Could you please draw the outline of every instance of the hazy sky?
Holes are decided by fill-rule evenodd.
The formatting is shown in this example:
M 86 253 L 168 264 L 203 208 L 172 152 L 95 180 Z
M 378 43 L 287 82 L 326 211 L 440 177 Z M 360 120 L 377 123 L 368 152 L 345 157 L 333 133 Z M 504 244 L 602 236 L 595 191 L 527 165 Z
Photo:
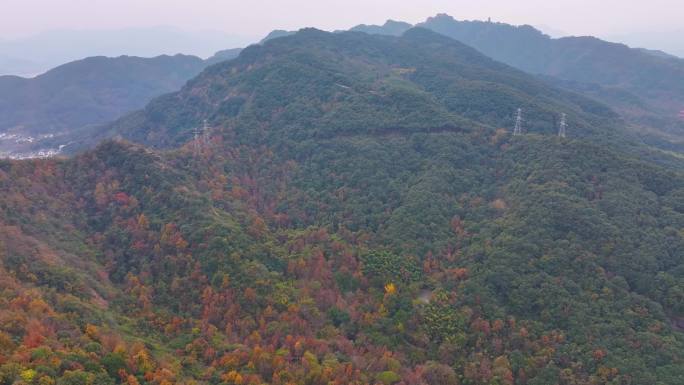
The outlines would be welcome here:
M 345 29 L 360 23 L 381 23 L 388 18 L 413 22 L 423 21 L 427 17 L 440 12 L 448 13 L 458 19 L 482 19 L 489 18 L 514 24 L 530 24 L 578 35 L 616 36 L 648 31 L 674 31 L 684 25 L 684 0 L 422 0 L 418 1 L 398 0 L 346 0 L 342 1 L 322 0 L 182 0 L 0 0 L 0 38 L 11 38 L 56 29 L 106 29 L 166 25 L 192 29 L 214 29 L 250 37 L 261 37 L 274 28 L 295 29 L 306 26 L 313 26 L 324 29 Z

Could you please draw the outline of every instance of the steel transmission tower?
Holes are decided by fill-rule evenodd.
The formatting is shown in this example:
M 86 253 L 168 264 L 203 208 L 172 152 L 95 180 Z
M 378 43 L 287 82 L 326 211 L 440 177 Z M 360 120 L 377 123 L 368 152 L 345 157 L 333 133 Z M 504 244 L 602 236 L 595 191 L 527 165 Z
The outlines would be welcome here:
M 207 120 L 206 119 L 203 121 L 203 125 L 200 133 L 200 127 L 196 125 L 193 129 L 193 148 L 195 156 L 199 156 L 204 148 L 205 148 L 209 145 L 210 137 L 210 128 Z
M 200 139 L 199 127 L 195 126 L 193 130 L 193 134 L 194 138 L 193 143 L 193 147 L 195 156 L 197 156 L 200 154 L 202 146 Z
M 515 126 L 513 133 L 514 136 L 518 136 L 522 135 L 522 120 L 523 122 L 522 115 L 522 108 L 518 108 L 516 117 Z
M 567 121 L 567 115 L 564 113 L 562 113 L 561 118 L 558 135 L 559 137 L 564 138 L 566 137 Z
M 209 137 L 210 129 L 207 118 L 203 122 L 202 137 L 202 141 L 204 145 L 208 145 L 210 140 L 210 135 Z

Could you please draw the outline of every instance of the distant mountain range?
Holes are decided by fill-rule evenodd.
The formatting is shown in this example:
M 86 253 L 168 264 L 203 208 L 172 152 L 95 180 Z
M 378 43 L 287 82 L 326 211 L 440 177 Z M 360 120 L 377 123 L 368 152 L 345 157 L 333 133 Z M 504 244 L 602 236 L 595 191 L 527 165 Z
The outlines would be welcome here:
M 653 144 L 684 151 L 684 122 L 680 116 L 684 108 L 684 60 L 661 51 L 633 48 L 621 44 L 611 43 L 592 37 L 567 37 L 554 39 L 528 25 L 520 26 L 482 21 L 459 21 L 446 14 L 440 14 L 416 25 L 434 31 L 469 45 L 492 58 L 532 74 L 539 75 L 551 83 L 592 97 L 609 105 L 627 117 L 644 139 Z M 383 26 L 358 25 L 351 30 L 376 34 L 399 35 L 409 28 L 410 24 L 390 20 Z
M 529 73 L 553 76 L 561 79 L 596 84 L 606 87 L 621 88 L 640 96 L 645 100 L 665 109 L 679 111 L 683 104 L 672 103 L 673 97 L 680 101 L 684 100 L 684 60 L 668 57 L 639 49 L 632 49 L 622 44 L 611 43 L 592 37 L 570 37 L 554 39 L 529 26 L 517 27 L 500 23 L 458 21 L 447 15 L 438 15 L 419 25 L 468 44 L 496 60 L 506 63 Z
M 61 146 L 67 145 L 75 139 L 91 136 L 95 125 L 106 123 L 134 110 L 141 108 L 154 97 L 176 90 L 206 67 L 221 61 L 236 58 L 241 48 L 221 49 L 227 46 L 241 46 L 250 40 L 215 32 L 186 32 L 175 28 L 159 27 L 113 31 L 97 31 L 86 33 L 82 31 L 59 31 L 17 40 L 0 40 L 0 156 L 26 157 L 55 154 Z M 213 55 L 204 60 L 196 56 L 177 54 L 173 56 L 165 55 L 151 58 L 141 57 L 152 52 L 190 52 L 205 56 Z M 1 74 L 22 74 L 28 76 L 5 75 Z M 131 56 L 118 56 L 124 52 Z
M 478 21 L 459 21 L 442 13 L 418 25 L 467 44 L 494 59 L 539 77 L 549 84 L 588 96 L 608 105 L 628 119 L 634 132 L 647 142 L 660 148 L 684 152 L 684 60 L 657 50 L 635 49 L 589 37 L 572 37 L 553 39 L 533 27 Z M 206 66 L 237 57 L 241 49 L 221 50 L 205 61 L 194 57 L 192 70 L 180 61 L 178 70 L 165 66 L 152 71 L 133 69 L 132 73 L 116 81 L 117 68 L 107 75 L 106 60 L 100 59 L 100 66 L 87 72 L 89 79 L 79 79 L 81 70 L 72 71 L 58 92 L 49 80 L 59 72 L 36 78 L 34 82 L 12 78 L 0 78 L 0 111 L 9 111 L 0 120 L 0 132 L 18 128 L 27 129 L 29 133 L 51 131 L 53 135 L 65 128 L 75 132 L 89 124 L 101 124 L 141 107 L 153 97 L 176 90 Z M 359 25 L 350 30 L 372 34 L 399 36 L 413 27 L 408 23 L 390 20 L 383 25 Z M 280 37 L 292 35 L 293 31 L 275 30 L 263 39 L 261 43 Z M 79 64 L 69 63 L 65 68 L 82 68 L 99 62 L 90 60 Z M 103 94 L 116 95 L 116 100 L 109 97 L 90 97 Z M 31 66 L 25 62 L 14 61 L 15 66 Z M 40 106 L 30 105 L 37 100 L 42 101 Z M 110 78 L 106 81 L 99 81 L 99 76 Z M 137 89 L 124 91 L 129 85 Z M 0 138 L 0 145 L 8 141 Z M 36 144 L 23 141 L 35 148 Z M 172 71 L 166 75 L 159 71 Z
M 34 78 L 23 78 L 15 76 L 0 76 L 0 147 L 0 154 L 12 154 L 16 157 L 29 156 L 38 152 L 51 153 L 79 138 L 90 136 L 95 125 L 113 120 L 131 111 L 141 108 L 154 97 L 177 90 L 189 79 L 197 75 L 208 65 L 232 58 L 239 53 L 237 49 L 222 51 L 206 61 L 194 56 L 181 55 L 146 58 L 124 56 L 115 58 L 93 57 L 65 64 Z
M 172 27 L 131 28 L 116 30 L 62 30 L 50 31 L 27 37 L 10 40 L 0 39 L 0 75 L 17 75 L 27 77 L 35 76 L 59 65 L 86 57 L 99 56 L 117 57 L 123 55 L 146 57 L 181 54 L 193 55 L 205 58 L 211 56 L 214 52 L 230 47 L 242 47 L 256 40 L 251 37 L 236 36 L 218 31 L 188 31 Z

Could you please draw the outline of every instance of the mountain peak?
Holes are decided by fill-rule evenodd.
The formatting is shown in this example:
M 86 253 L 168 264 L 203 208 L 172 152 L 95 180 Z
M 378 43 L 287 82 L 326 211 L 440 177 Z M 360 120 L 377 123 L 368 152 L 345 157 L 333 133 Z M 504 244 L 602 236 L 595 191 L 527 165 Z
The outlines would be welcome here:
M 446 13 L 439 13 L 434 16 L 428 18 L 427 21 L 456 21 L 456 19 L 450 15 Z
M 362 32 L 370 34 L 388 35 L 395 36 L 399 36 L 409 29 L 413 27 L 411 24 L 404 22 L 388 19 L 382 26 L 361 24 L 354 27 L 349 30 L 351 31 L 358 32 Z
M 294 31 L 289 31 L 278 29 L 270 32 L 267 36 L 262 39 L 259 43 L 262 44 L 270 40 L 277 38 L 291 35 L 295 33 Z
M 392 19 L 388 19 L 384 24 L 384 26 L 403 25 L 409 25 L 411 24 L 401 21 L 397 21 Z

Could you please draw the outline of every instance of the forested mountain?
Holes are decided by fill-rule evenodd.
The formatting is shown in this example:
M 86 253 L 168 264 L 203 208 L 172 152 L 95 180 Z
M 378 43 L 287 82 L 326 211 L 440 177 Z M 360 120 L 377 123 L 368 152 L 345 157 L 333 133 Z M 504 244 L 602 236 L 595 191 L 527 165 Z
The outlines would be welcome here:
M 228 49 L 217 53 L 206 61 L 194 56 L 181 55 L 146 58 L 124 56 L 115 58 L 93 57 L 65 64 L 34 78 L 24 78 L 13 76 L 0 76 L 0 156 L 9 154 L 15 156 L 34 154 L 38 151 L 56 151 L 60 145 L 68 145 L 85 137 L 95 136 L 99 124 L 106 123 L 145 106 L 154 97 L 180 89 L 187 81 L 201 72 L 206 66 L 235 58 L 241 49 Z
M 160 98 L 108 128 L 111 132 L 164 151 L 122 141 L 109 141 L 70 159 L 0 162 L 0 384 L 213 384 L 396 384 L 415 385 L 492 384 L 676 384 L 684 382 L 684 180 L 680 160 L 673 159 L 670 167 L 639 159 L 619 117 L 603 105 L 559 89 L 484 56 L 465 45 L 424 29 L 411 29 L 400 37 L 305 30 L 243 50 L 237 59 L 209 67 L 178 92 Z M 511 136 L 512 112 L 522 105 L 526 112 L 526 136 Z M 567 139 L 556 137 L 556 117 L 565 112 L 574 126 Z M 194 142 L 190 133 L 206 119 L 212 130 Z
M 622 89 L 630 92 L 664 110 L 676 113 L 684 109 L 684 60 L 667 57 L 657 56 L 639 49 L 633 49 L 621 44 L 611 43 L 592 37 L 571 37 L 552 39 L 530 26 L 516 27 L 501 23 L 457 21 L 446 15 L 438 15 L 419 25 L 460 41 L 473 47 L 496 60 L 506 63 L 529 73 L 553 76 L 561 79 Z
M 684 60 L 669 55 L 657 54 L 647 50 L 630 48 L 622 44 L 611 43 L 592 37 L 569 37 L 553 39 L 531 26 L 513 26 L 508 24 L 482 21 L 460 21 L 442 13 L 418 25 L 465 43 L 492 58 L 532 74 L 542 75 L 554 85 L 565 87 L 573 91 L 583 93 L 606 103 L 627 117 L 645 139 L 661 147 L 670 147 L 684 152 L 684 120 L 679 116 L 684 109 Z M 395 28 L 381 26 L 358 26 L 363 32 L 395 35 Z
M 366 130 L 411 132 L 429 127 L 439 130 L 463 130 L 484 125 L 497 128 L 511 126 L 514 112 L 520 107 L 525 108 L 527 130 L 540 133 L 555 133 L 561 111 L 570 114 L 577 137 L 593 133 L 600 136 L 610 135 L 612 130 L 605 129 L 598 133 L 594 124 L 615 127 L 617 115 L 601 104 L 551 87 L 524 73 L 492 60 L 463 44 L 424 29 L 413 29 L 400 38 L 352 33 L 328 33 L 311 29 L 302 31 L 293 38 L 268 40 L 265 44 L 247 47 L 237 59 L 211 67 L 190 82 L 179 92 L 166 95 L 151 102 L 145 109 L 118 120 L 109 129 L 110 133 L 155 147 L 175 146 L 190 139 L 194 128 L 207 118 L 211 124 L 220 124 L 254 137 L 259 135 L 281 137 L 285 132 L 297 138 L 326 137 L 343 134 L 350 135 Z
M 88 126 L 104 123 L 115 119 L 124 114 L 142 107 L 153 98 L 165 93 L 178 90 L 187 80 L 195 76 L 206 67 L 202 59 L 192 56 L 177 55 L 145 58 L 123 56 L 117 58 L 93 57 L 63 65 L 35 78 L 24 78 L 13 76 L 0 76 L 0 132 L 6 135 L 0 143 L 0 152 L 13 153 L 33 150 L 44 147 L 56 147 L 61 144 L 67 144 L 75 138 L 81 137 Z
M 209 58 L 205 61 L 207 65 L 212 65 L 223 61 L 235 59 L 238 56 L 242 49 L 243 48 L 233 48 L 231 49 L 227 49 L 216 52 L 213 56 Z

